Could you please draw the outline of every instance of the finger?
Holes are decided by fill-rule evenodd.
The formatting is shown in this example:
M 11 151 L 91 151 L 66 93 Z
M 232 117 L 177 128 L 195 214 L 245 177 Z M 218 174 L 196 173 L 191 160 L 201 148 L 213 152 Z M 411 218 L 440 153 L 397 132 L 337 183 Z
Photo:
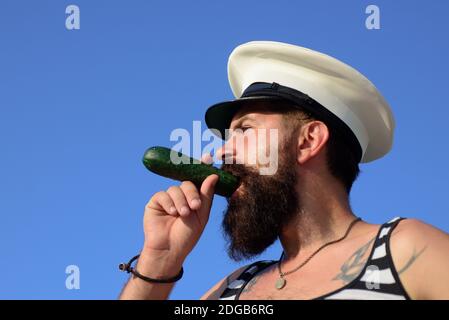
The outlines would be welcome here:
M 190 209 L 185 196 L 183 192 L 180 187 L 176 186 L 171 186 L 167 191 L 168 194 L 171 198 L 174 203 L 176 208 L 178 212 L 181 216 L 186 216 L 190 213 Z
M 195 210 L 199 209 L 201 206 L 201 202 L 199 192 L 196 186 L 190 181 L 183 181 L 180 187 L 184 194 L 190 207 L 190 209 Z
M 148 206 L 151 209 L 155 209 L 159 211 L 161 209 L 167 213 L 171 215 L 176 216 L 178 215 L 175 205 L 171 198 L 166 192 L 160 191 L 153 195 L 153 196 L 151 200 L 149 201 Z
M 213 195 L 215 190 L 215 186 L 219 179 L 219 176 L 216 174 L 212 174 L 208 176 L 203 182 L 200 189 L 200 194 L 204 196 L 207 196 L 207 198 L 211 199 Z
M 200 189 L 200 196 L 202 204 L 200 210 L 197 209 L 198 217 L 202 225 L 206 225 L 209 219 L 210 211 L 213 199 L 215 186 L 219 179 L 219 175 L 214 174 L 207 177 L 203 182 Z

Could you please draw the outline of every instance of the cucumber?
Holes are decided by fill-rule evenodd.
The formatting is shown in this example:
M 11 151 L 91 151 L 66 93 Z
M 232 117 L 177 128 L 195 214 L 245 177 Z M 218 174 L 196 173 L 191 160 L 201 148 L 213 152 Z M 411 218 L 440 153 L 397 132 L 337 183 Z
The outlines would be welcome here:
M 189 157 L 179 152 L 161 146 L 149 147 L 145 152 L 142 160 L 145 167 L 152 172 L 165 177 L 180 181 L 192 181 L 199 189 L 203 181 L 211 174 L 216 174 L 220 177 L 215 187 L 215 193 L 222 196 L 230 197 L 239 186 L 239 182 L 238 178 L 231 174 L 215 167 L 211 165 L 204 164 L 197 160 Z M 173 151 L 175 157 L 172 159 L 181 160 L 179 164 L 173 163 L 170 156 Z

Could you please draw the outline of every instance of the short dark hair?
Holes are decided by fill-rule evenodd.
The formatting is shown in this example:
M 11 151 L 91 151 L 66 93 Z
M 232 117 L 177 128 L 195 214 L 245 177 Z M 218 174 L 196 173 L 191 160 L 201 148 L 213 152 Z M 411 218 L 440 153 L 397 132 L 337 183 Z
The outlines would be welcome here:
M 294 120 L 294 130 L 299 129 L 304 124 L 311 121 L 316 120 L 322 121 L 328 127 L 329 133 L 329 138 L 327 143 L 326 160 L 329 171 L 335 178 L 343 184 L 348 195 L 349 195 L 353 184 L 357 178 L 360 172 L 359 163 L 355 155 L 356 153 L 351 149 L 350 145 L 340 132 L 325 119 L 320 119 L 304 109 L 287 102 L 286 103 L 276 104 L 276 107 L 288 122 L 289 121 Z

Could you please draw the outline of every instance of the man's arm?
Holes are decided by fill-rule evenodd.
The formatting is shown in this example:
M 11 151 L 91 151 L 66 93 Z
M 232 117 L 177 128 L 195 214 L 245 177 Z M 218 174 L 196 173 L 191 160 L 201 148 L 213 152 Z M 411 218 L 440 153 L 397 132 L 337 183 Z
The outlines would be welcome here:
M 119 298 L 123 300 L 141 300 L 145 299 L 158 300 L 166 300 L 173 289 L 175 283 L 150 283 L 132 275 L 124 287 Z M 154 279 L 164 279 L 174 277 L 181 270 L 181 265 L 177 263 L 172 263 L 161 257 L 154 255 L 146 255 L 143 250 L 136 267 L 139 273 Z
M 407 219 L 400 222 L 393 232 L 390 242 L 391 252 L 394 264 L 399 274 L 400 279 L 406 291 L 412 299 L 449 299 L 449 235 L 446 233 L 430 225 L 415 219 Z
M 219 178 L 217 174 L 212 174 L 204 180 L 199 190 L 197 186 L 190 181 L 184 181 L 178 186 L 171 186 L 166 190 L 155 193 L 145 207 L 144 214 L 144 227 L 145 241 L 136 269 L 140 274 L 153 279 L 165 279 L 174 277 L 178 274 L 185 260 L 198 241 L 208 221 L 214 195 L 215 186 Z M 173 288 L 173 283 L 160 283 L 148 282 L 136 277 L 131 277 L 120 295 L 120 299 L 167 299 Z

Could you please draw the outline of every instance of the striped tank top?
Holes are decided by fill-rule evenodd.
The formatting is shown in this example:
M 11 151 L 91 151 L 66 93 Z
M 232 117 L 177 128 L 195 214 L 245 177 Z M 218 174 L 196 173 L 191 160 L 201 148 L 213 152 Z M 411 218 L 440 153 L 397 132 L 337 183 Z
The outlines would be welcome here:
M 316 298 L 313 300 L 337 300 L 409 300 L 410 298 L 406 292 L 400 280 L 392 260 L 389 241 L 392 232 L 399 222 L 406 218 L 396 217 L 390 221 L 381 225 L 378 232 L 368 259 L 359 275 L 348 284 L 334 291 Z M 278 262 L 277 260 L 265 260 L 255 262 L 250 265 L 232 282 L 227 287 L 222 293 L 219 300 L 238 300 L 241 293 L 248 282 L 258 273 L 268 267 Z

